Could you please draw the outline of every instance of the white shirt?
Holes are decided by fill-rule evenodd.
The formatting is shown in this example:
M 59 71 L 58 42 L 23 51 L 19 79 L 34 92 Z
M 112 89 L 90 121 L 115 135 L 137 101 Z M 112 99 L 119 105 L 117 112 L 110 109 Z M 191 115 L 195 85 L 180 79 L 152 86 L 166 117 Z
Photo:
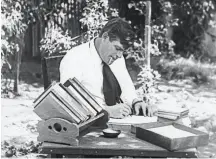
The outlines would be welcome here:
M 94 43 L 94 39 L 89 42 L 73 48 L 65 55 L 60 64 L 60 82 L 63 83 L 70 78 L 76 77 L 92 94 L 101 105 L 106 105 L 103 93 L 103 75 L 102 70 L 103 66 L 102 61 L 96 50 Z M 126 67 L 124 58 L 122 57 L 113 62 L 110 66 L 110 68 L 118 81 L 122 91 L 121 98 L 123 102 L 128 103 L 131 107 L 133 99 L 137 98 L 135 88 Z

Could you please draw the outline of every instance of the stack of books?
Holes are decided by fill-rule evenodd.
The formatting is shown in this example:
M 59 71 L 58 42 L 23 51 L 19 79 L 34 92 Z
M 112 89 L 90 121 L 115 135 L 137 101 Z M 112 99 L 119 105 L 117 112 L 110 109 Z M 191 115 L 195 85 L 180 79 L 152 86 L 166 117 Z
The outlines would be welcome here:
M 156 114 L 158 117 L 167 119 L 172 120 L 177 120 L 188 116 L 189 110 L 188 108 L 184 108 L 172 106 L 163 106 L 165 107 L 160 107 L 158 108 L 158 112 Z
M 102 108 L 97 102 L 88 90 L 75 78 L 67 80 L 64 84 L 58 82 L 54 82 L 35 100 L 33 104 L 34 106 L 34 111 L 41 119 L 46 120 L 52 118 L 62 118 L 67 120 L 73 123 L 79 124 L 84 122 L 100 113 L 103 109 Z

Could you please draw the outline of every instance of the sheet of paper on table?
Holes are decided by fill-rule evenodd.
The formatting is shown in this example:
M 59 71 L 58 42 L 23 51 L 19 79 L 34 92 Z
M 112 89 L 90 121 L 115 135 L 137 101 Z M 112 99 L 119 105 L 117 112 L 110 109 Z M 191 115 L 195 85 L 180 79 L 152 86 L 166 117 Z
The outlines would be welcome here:
M 118 119 L 110 118 L 109 122 L 107 123 L 114 124 L 128 125 L 137 124 L 148 123 L 153 122 L 157 122 L 157 116 L 149 117 L 139 116 L 131 115 L 133 116 L 129 116 L 122 119 Z
M 169 138 L 180 138 L 193 136 L 197 136 L 197 135 L 190 132 L 189 132 L 176 128 L 172 125 L 168 125 L 168 126 L 159 127 L 155 128 L 147 129 L 153 132 Z

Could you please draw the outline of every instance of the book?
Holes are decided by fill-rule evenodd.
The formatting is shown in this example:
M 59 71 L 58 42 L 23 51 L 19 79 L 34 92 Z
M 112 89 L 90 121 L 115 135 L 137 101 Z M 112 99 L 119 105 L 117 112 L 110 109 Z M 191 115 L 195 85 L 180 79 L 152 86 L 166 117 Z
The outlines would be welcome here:
M 70 89 L 71 88 L 65 87 L 64 88 L 68 93 L 72 98 L 73 96 L 73 98 L 77 103 L 80 109 L 83 110 L 84 113 L 87 114 L 88 117 L 90 118 L 96 115 L 97 113 L 97 112 L 93 110 L 95 112 L 93 113 L 86 107 L 89 107 L 85 105 L 85 100 L 84 103 L 79 98 L 80 95 L 78 94 L 77 96 L 77 92 L 73 92 L 75 91 Z
M 102 107 L 96 100 L 87 88 L 79 82 L 79 80 L 74 77 L 72 80 L 73 81 L 84 91 L 83 94 L 84 96 L 86 92 L 86 96 L 85 96 L 88 100 L 95 108 L 98 112 L 100 112 L 104 109 Z
M 83 106 L 87 109 L 88 109 L 88 110 L 91 114 L 91 116 L 96 116 L 97 114 L 96 110 L 94 110 L 91 106 L 90 104 L 89 106 L 89 103 L 76 91 L 72 86 L 68 86 L 69 91 L 70 90 L 74 97 L 76 97 L 79 101 L 80 104 L 81 102 Z
M 177 114 L 167 113 L 156 112 L 155 115 L 159 117 L 166 118 L 166 119 L 175 120 L 186 117 L 188 116 L 188 112 L 187 114 L 179 114 L 181 115 Z
M 72 96 L 69 95 L 68 92 L 65 91 L 64 87 L 61 83 L 57 82 L 54 82 L 35 100 L 33 104 L 36 109 L 41 101 L 45 100 L 46 96 L 51 92 L 57 96 L 60 101 L 64 103 L 64 107 L 65 105 L 69 111 L 70 110 L 73 114 L 74 115 L 78 118 L 80 119 L 78 120 L 82 122 L 88 120 L 89 118 L 88 114 L 86 112 L 82 112 L 81 109 L 75 108 L 78 107 L 79 107 L 79 103 L 75 102 L 77 101 L 73 99 Z M 43 109 L 48 109 L 45 107 L 48 107 L 45 104 Z M 43 111 L 42 109 L 41 111 Z
M 162 107 L 158 107 L 158 112 L 166 113 L 167 111 L 167 113 L 181 115 L 189 113 L 189 109 L 188 108 L 184 108 L 173 106 L 162 106 L 164 107 L 160 106 Z
M 89 110 L 90 113 L 91 111 L 92 116 L 96 116 L 98 113 L 89 103 L 84 97 L 83 99 L 83 97 L 79 91 L 73 87 L 73 83 L 69 81 L 73 81 L 70 79 L 68 80 L 64 83 L 64 87 L 65 85 L 70 90 L 74 97 L 76 97 L 79 102 L 82 103 L 83 106 Z
M 69 87 L 70 86 L 71 86 L 85 99 L 94 110 L 98 113 L 100 113 L 103 109 L 94 98 L 90 92 L 75 78 L 71 79 L 70 79 L 66 81 L 64 85 Z
M 33 107 L 36 107 L 41 100 L 45 97 L 46 97 L 46 95 L 50 92 L 54 85 L 56 85 L 56 84 L 55 80 L 54 82 L 52 82 L 50 86 L 41 94 L 38 96 L 39 97 L 35 99 L 37 100 L 33 101 Z
M 79 116 L 81 117 L 81 119 L 85 121 L 89 119 L 89 113 L 84 110 L 80 105 L 73 97 L 67 89 L 68 88 L 66 88 L 60 83 L 59 83 L 52 89 L 56 90 L 56 94 L 59 94 L 60 97 L 61 95 L 63 99 L 67 101 L 68 105 L 68 107 L 71 111 L 75 113 Z
M 60 104 L 60 103 L 64 104 L 61 106 L 63 107 L 65 111 L 67 111 L 76 123 L 78 124 L 82 122 L 79 118 L 75 113 L 70 111 L 66 105 L 65 102 L 60 99 L 58 95 L 57 97 L 56 93 L 55 95 L 54 92 L 52 92 L 55 97 L 56 97 L 55 100 L 56 102 Z
M 186 116 L 189 114 L 189 110 L 188 108 L 184 108 L 176 106 L 170 105 L 161 105 L 163 106 L 159 106 L 156 115 L 159 117 L 166 118 L 164 119 L 176 120 Z
M 85 117 L 80 114 L 77 110 L 72 108 L 67 100 L 65 100 L 65 99 L 61 94 L 60 96 L 60 92 L 59 94 L 56 90 L 52 90 L 53 93 L 54 91 L 54 93 L 58 98 L 59 100 L 60 98 L 60 102 L 61 100 L 68 109 L 69 110 L 75 114 L 81 121 L 82 122 L 86 120 Z
M 73 122 L 77 124 L 78 124 L 82 121 L 71 112 L 64 103 L 60 100 L 59 99 L 52 91 L 47 92 L 49 93 L 46 92 L 46 96 L 43 95 L 43 100 L 40 100 L 33 110 L 41 119 L 46 120 L 52 118 L 63 118 L 71 122 Z
M 156 116 L 161 117 L 172 120 L 176 120 L 180 118 L 180 116 L 176 115 L 165 114 L 161 114 L 157 112 L 158 113 L 155 113 Z

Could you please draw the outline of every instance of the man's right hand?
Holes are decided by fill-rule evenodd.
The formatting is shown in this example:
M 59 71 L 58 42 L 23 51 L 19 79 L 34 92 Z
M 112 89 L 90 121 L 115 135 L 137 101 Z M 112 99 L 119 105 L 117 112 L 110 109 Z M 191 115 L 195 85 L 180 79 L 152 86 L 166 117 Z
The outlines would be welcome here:
M 113 106 L 105 106 L 105 109 L 109 114 L 111 118 L 123 118 L 129 115 L 130 113 L 131 115 L 131 110 L 130 106 L 126 105 L 128 104 L 120 103 L 122 104 L 118 104 Z

